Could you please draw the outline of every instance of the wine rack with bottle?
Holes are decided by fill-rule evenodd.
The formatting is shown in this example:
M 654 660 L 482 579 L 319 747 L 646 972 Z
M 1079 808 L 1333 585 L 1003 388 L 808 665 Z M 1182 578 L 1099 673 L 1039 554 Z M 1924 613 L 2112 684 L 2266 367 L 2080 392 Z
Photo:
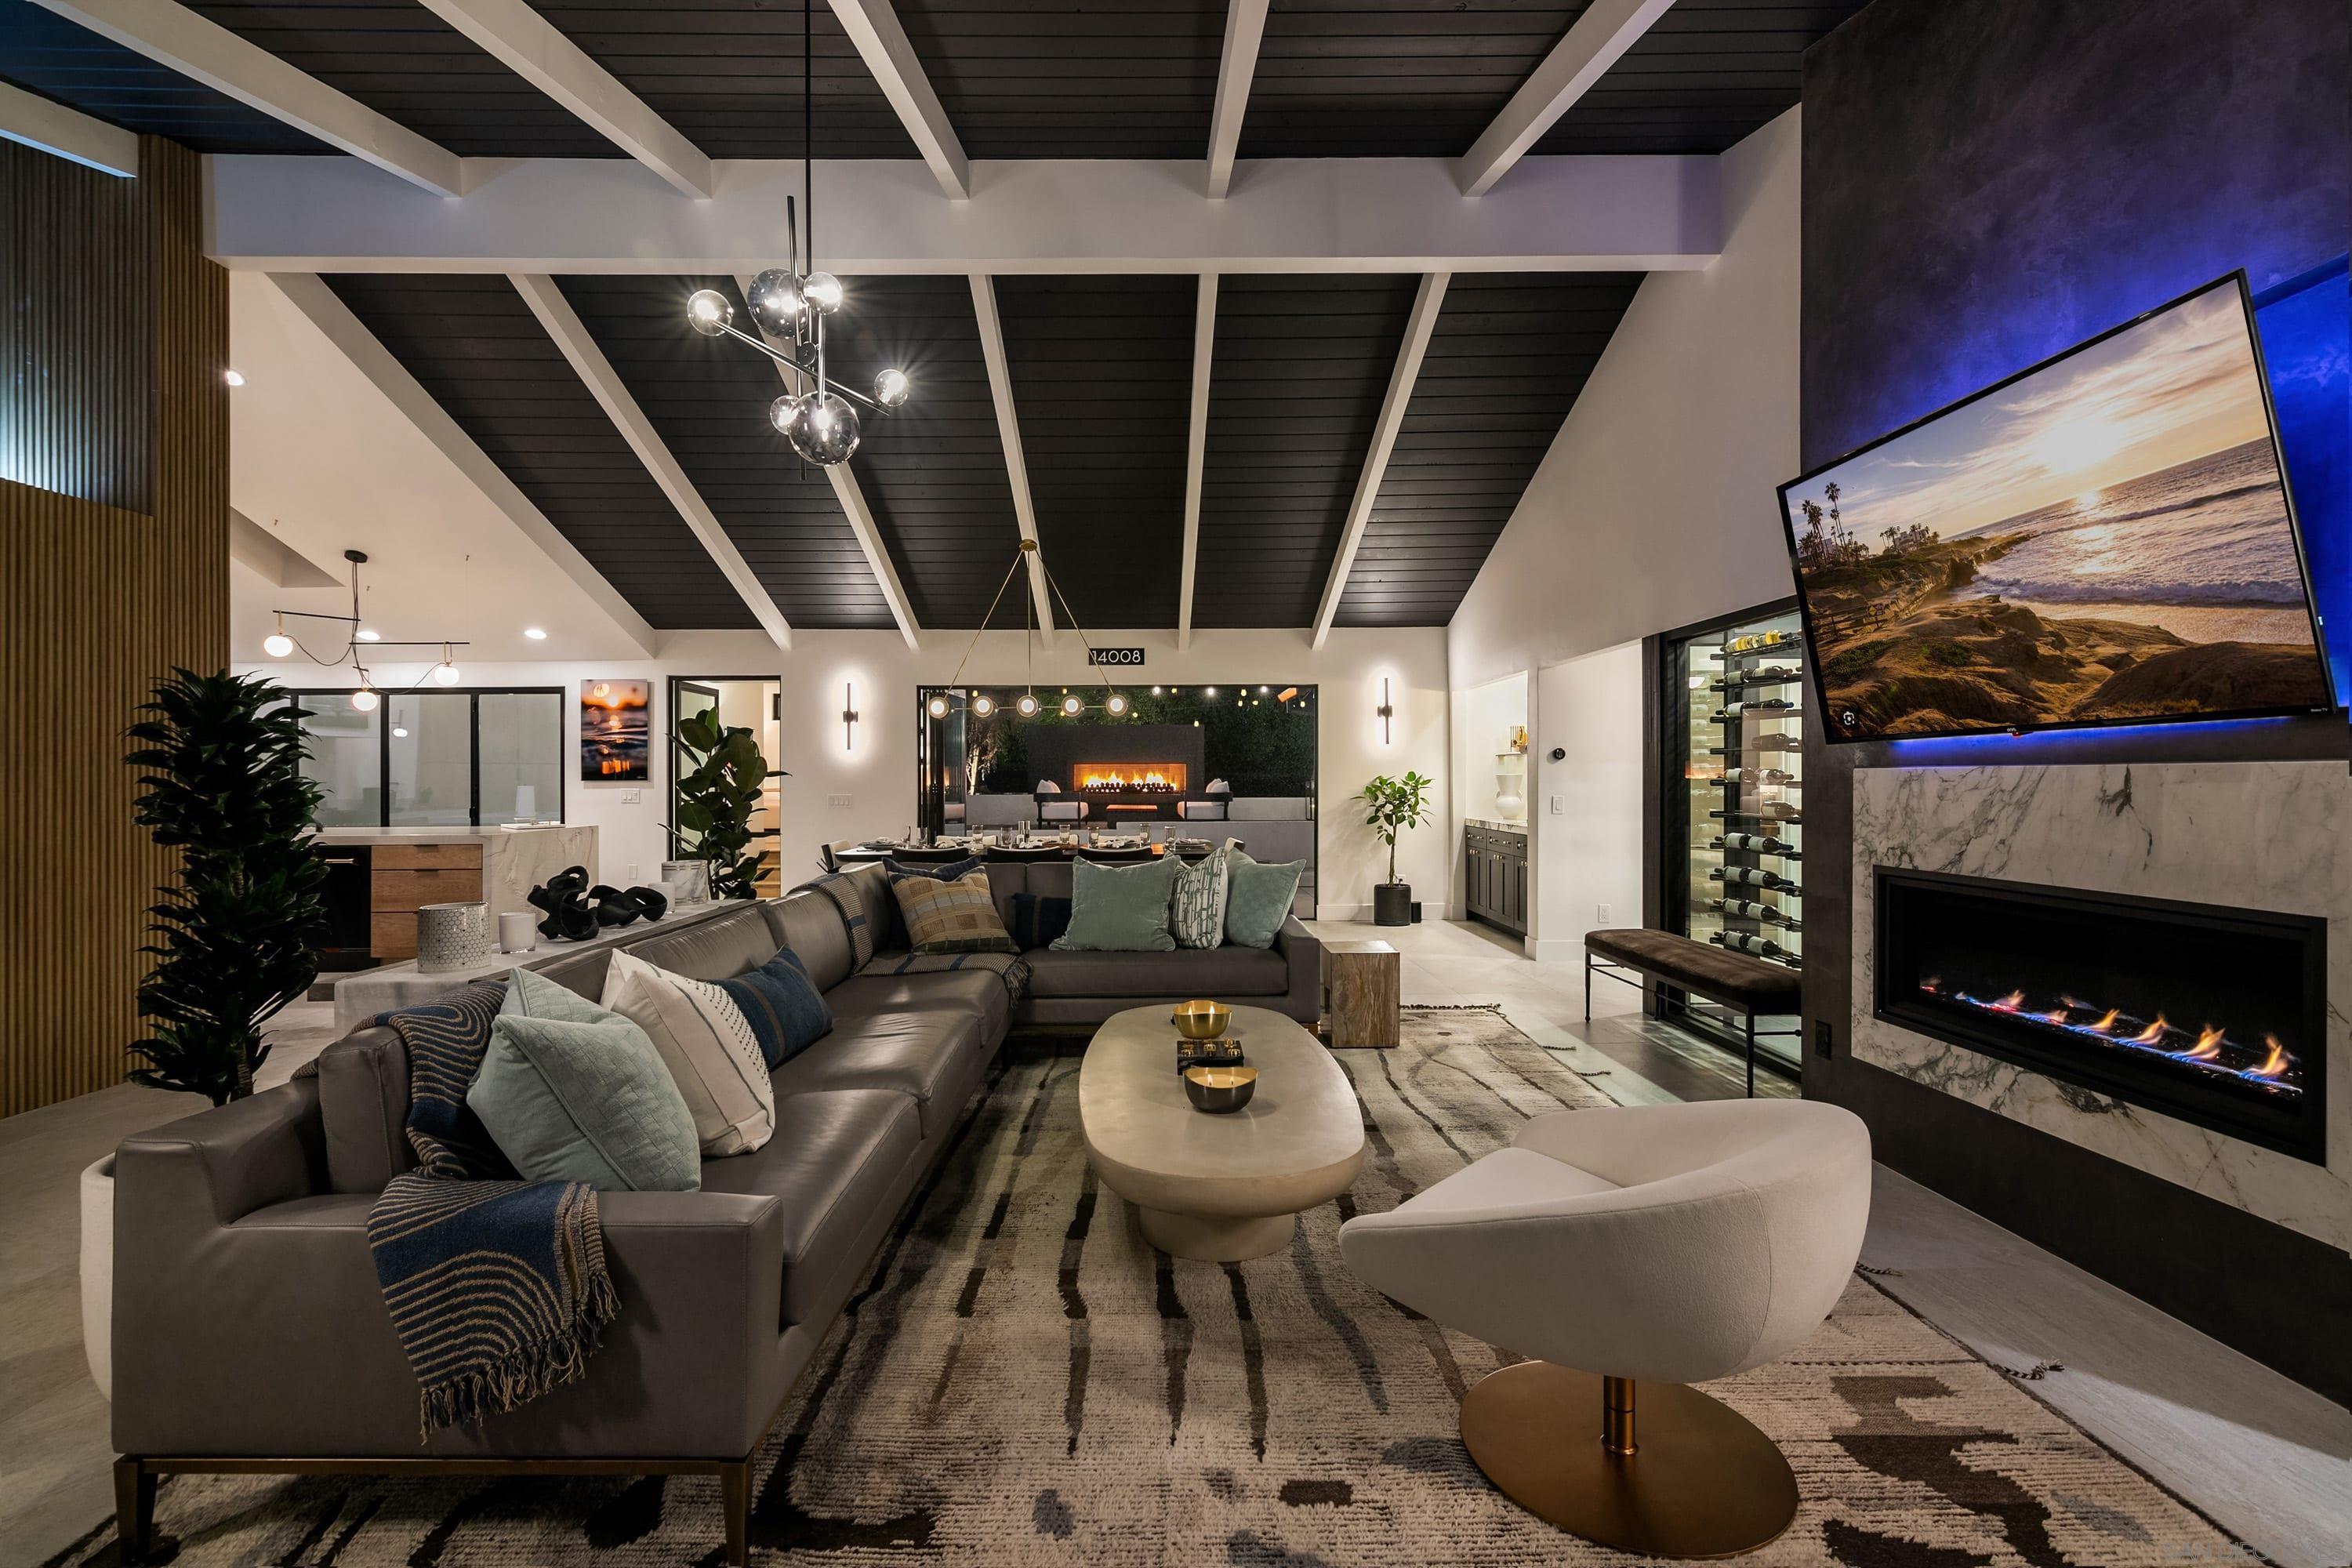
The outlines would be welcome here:
M 1803 917 L 1803 730 L 1808 699 L 1800 623 L 1793 612 L 1738 624 L 1693 636 L 1679 647 L 1680 712 L 1676 718 L 1686 758 L 1683 828 L 1684 934 L 1792 968 L 1801 967 Z

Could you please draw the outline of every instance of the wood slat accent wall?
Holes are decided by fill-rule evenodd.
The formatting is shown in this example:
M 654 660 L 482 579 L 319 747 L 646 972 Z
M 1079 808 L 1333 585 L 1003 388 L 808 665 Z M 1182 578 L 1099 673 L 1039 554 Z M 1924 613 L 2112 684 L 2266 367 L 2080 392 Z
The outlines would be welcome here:
M 134 1006 L 145 908 L 173 864 L 131 820 L 132 776 L 122 765 L 123 732 L 153 681 L 174 666 L 218 669 L 227 656 L 227 306 L 226 272 L 201 254 L 200 159 L 177 143 L 144 137 L 138 180 L 123 182 L 10 143 L 0 148 L 0 303 L 21 324 L 0 364 L 0 426 L 39 433 L 38 474 L 82 473 L 116 482 L 143 468 L 147 507 L 138 510 L 0 478 L 0 1115 L 11 1114 L 121 1082 L 138 1027 Z M 60 405 L 39 373 L 75 354 L 72 395 Z M 136 446 L 108 445 L 126 422 L 146 432 Z M 32 362 L 21 322 L 47 324 Z M 106 300 L 124 300 L 121 317 L 95 318 Z

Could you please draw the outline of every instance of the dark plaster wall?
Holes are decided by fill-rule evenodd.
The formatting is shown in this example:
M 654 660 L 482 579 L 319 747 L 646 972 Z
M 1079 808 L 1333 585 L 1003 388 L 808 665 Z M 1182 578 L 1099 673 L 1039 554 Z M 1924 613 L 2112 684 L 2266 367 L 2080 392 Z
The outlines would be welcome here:
M 1808 468 L 2234 268 L 2263 291 L 2344 255 L 2352 223 L 2352 6 L 2332 0 L 1878 0 L 1808 54 L 1804 80 L 1801 446 Z M 1805 1091 L 1864 1113 L 1883 1161 L 2341 1400 L 2352 1400 L 2352 1260 L 2338 1251 L 1848 1058 L 1852 768 L 1856 766 L 2194 761 L 2347 756 L 2345 727 L 2324 720 L 1884 745 L 1810 747 L 1807 758 L 1808 1030 L 1830 1025 L 1832 1055 L 1809 1048 Z M 2305 497 L 2304 513 L 2342 517 L 2341 497 Z M 2342 541 L 2315 542 L 2315 563 Z

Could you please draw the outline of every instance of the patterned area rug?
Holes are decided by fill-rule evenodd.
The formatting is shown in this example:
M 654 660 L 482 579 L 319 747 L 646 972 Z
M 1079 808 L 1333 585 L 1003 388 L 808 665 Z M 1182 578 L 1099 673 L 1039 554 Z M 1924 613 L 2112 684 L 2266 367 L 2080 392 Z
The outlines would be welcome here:
M 1454 1411 L 1464 1389 L 1511 1357 L 1408 1313 L 1356 1282 L 1339 1257 L 1336 1230 L 1350 1214 L 1385 1209 L 1507 1140 L 1524 1116 L 1610 1102 L 1489 1009 L 1413 1010 L 1400 1050 L 1339 1052 L 1361 1097 L 1372 1154 L 1352 1193 L 1304 1217 L 1290 1252 L 1237 1265 L 1172 1261 L 1144 1244 L 1133 1214 L 1089 1173 L 1077 1122 L 1076 1056 L 1019 1062 L 1003 1071 L 821 1353 L 762 1453 L 752 1529 L 756 1560 L 792 1565 L 986 1564 L 993 1568 L 1212 1563 L 1262 1568 L 1622 1563 L 1523 1513 L 1489 1488 L 1458 1445 Z M 1783 1446 L 1806 1500 L 1793 1529 L 1748 1562 L 1859 1568 L 2252 1563 L 2263 1561 L 2011 1381 L 1858 1277 L 1822 1331 L 1789 1360 L 1711 1386 Z M 158 1509 L 162 1549 L 184 1564 L 453 1568 L 467 1564 L 716 1564 L 721 1533 L 716 1482 L 697 1479 L 591 1481 L 179 1477 L 164 1483 Z M 112 1561 L 110 1525 L 55 1563 Z

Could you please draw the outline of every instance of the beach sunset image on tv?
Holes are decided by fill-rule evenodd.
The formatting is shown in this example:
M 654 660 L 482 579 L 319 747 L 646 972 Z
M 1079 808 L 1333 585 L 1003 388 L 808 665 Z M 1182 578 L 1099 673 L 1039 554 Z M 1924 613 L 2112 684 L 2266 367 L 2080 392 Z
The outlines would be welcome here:
M 1785 488 L 1781 496 L 1831 735 L 1847 740 L 2324 708 L 2333 700 L 2314 625 L 2242 288 L 2233 277 Z

